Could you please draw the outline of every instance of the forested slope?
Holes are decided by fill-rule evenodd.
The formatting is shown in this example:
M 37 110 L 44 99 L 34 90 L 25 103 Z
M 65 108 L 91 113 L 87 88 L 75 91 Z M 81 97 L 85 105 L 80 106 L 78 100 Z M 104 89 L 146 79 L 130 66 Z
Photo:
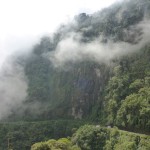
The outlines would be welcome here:
M 121 127 L 125 127 L 126 129 L 135 130 L 138 132 L 146 130 L 144 131 L 150 131 L 150 99 L 150 45 L 146 45 L 140 52 L 135 54 L 132 56 L 127 56 L 123 58 L 122 59 L 118 65 L 114 69 L 114 74 L 109 81 L 109 82 L 106 89 L 105 102 L 106 109 L 107 119 L 110 124 L 114 124 Z

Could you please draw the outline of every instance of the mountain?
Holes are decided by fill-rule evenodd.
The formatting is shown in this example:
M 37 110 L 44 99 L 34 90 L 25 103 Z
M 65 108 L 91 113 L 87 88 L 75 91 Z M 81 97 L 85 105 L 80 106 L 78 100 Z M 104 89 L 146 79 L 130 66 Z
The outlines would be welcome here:
M 143 131 L 150 131 L 149 117 L 150 112 L 149 105 L 149 90 L 150 66 L 149 62 L 150 58 L 150 49 L 147 31 L 149 23 L 149 8 L 150 4 L 149 1 L 140 1 L 135 0 L 116 4 L 99 12 L 89 15 L 84 13 L 80 14 L 74 18 L 75 21 L 66 25 L 62 25 L 54 34 L 53 36 L 42 38 L 39 44 L 35 45 L 32 52 L 25 62 L 25 73 L 28 79 L 28 95 L 25 102 L 26 107 L 23 114 L 25 119 L 43 119 L 41 120 L 62 118 L 75 119 L 87 119 L 100 122 L 104 124 L 114 125 L 131 130 L 137 129 Z
M 27 79 L 28 86 L 26 99 L 24 100 L 22 105 L 13 109 L 11 115 L 4 119 L 6 121 L 43 121 L 56 119 L 81 120 L 86 120 L 86 121 L 100 124 L 104 126 L 116 126 L 120 129 L 140 133 L 150 134 L 150 50 L 150 36 L 149 32 L 150 18 L 150 4 L 149 0 L 128 0 L 111 6 L 93 14 L 82 13 L 74 17 L 74 21 L 62 26 L 52 35 L 41 38 L 40 42 L 34 46 L 31 53 L 25 56 L 19 56 L 18 60 L 23 68 Z

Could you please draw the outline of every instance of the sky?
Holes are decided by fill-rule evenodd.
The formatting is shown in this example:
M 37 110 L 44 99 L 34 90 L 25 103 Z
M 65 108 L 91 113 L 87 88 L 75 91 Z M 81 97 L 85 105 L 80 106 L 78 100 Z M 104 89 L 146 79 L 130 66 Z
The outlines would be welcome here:
M 40 36 L 54 32 L 58 27 L 60 24 L 68 22 L 76 15 L 80 13 L 85 12 L 89 14 L 106 7 L 119 0 L 73 0 L 18 0 L 0 0 L 0 67 L 3 62 L 7 56 L 16 50 L 24 48 L 24 49 L 28 49 L 29 47 L 33 45 L 33 43 L 37 42 L 39 37 Z

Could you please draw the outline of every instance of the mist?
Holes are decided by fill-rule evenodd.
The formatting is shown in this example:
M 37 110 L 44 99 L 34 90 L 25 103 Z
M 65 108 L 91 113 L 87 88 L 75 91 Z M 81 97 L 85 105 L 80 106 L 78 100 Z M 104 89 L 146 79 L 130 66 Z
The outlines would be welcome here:
M 15 109 L 16 109 L 20 106 L 21 106 L 27 95 L 27 80 L 25 76 L 23 68 L 14 58 L 15 57 L 9 57 L 5 62 L 2 67 L 0 71 L 0 120 L 6 118 L 10 115 L 11 115 L 14 110 Z
M 82 19 L 80 23 L 80 18 L 74 21 L 74 26 L 79 30 L 75 31 L 66 32 L 68 33 L 63 37 L 62 37 L 54 51 L 50 52 L 48 56 L 50 60 L 56 68 L 60 67 L 65 67 L 65 65 L 85 61 L 92 61 L 98 63 L 104 63 L 108 64 L 114 59 L 118 58 L 125 55 L 129 55 L 140 50 L 144 45 L 149 43 L 150 33 L 149 34 L 150 28 L 150 21 L 149 2 L 145 0 L 146 1 L 133 1 L 130 0 L 126 1 L 118 1 L 122 3 L 116 3 L 108 8 L 104 9 L 101 11 L 97 12 L 92 15 L 81 14 Z M 86 39 L 84 35 L 84 31 L 90 31 L 95 29 L 91 26 L 98 23 L 101 24 L 104 22 L 107 24 L 106 18 L 111 19 L 106 17 L 113 15 L 110 13 L 113 13 L 114 20 L 119 24 L 124 18 L 127 14 L 130 8 L 131 13 L 135 6 L 140 10 L 143 9 L 143 15 L 141 19 L 135 23 L 128 26 L 122 29 L 122 39 L 116 39 L 115 35 L 104 35 L 103 30 L 100 35 L 90 39 Z M 91 15 L 94 19 L 90 19 Z M 87 20 L 86 17 L 90 17 Z M 133 17 L 130 21 L 132 22 Z
M 50 60 L 56 68 L 59 67 L 65 67 L 65 65 L 74 63 L 78 63 L 84 61 L 92 61 L 98 63 L 104 63 L 108 64 L 109 63 L 114 59 L 118 58 L 127 54 L 129 55 L 130 54 L 136 52 L 142 48 L 143 46 L 149 42 L 150 34 L 148 31 L 150 30 L 150 21 L 146 19 L 145 19 L 138 24 L 134 26 L 131 26 L 129 31 L 124 30 L 124 39 L 125 37 L 128 41 L 130 37 L 133 43 L 132 43 L 121 41 L 114 42 L 113 39 L 107 39 L 107 43 L 103 42 L 103 36 L 101 36 L 90 42 L 82 42 L 83 37 L 82 34 L 76 33 L 74 32 L 68 33 L 66 37 L 59 42 L 55 50 L 55 51 L 49 53 L 49 56 Z

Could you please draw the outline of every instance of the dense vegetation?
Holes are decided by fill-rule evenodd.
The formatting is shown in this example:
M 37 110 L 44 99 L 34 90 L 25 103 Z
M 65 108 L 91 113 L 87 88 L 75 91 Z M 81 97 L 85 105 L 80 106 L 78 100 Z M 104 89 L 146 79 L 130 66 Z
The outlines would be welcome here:
M 31 149 L 32 150 L 47 150 L 45 149 L 50 150 L 55 150 L 53 149 L 57 150 L 56 149 L 62 150 L 60 149 L 67 150 L 80 150 L 80 149 L 77 145 L 73 145 L 71 141 L 70 140 L 66 138 L 64 138 L 57 140 L 57 141 L 53 139 L 46 142 L 37 143 L 32 146 Z
M 109 81 L 109 82 L 106 89 L 106 97 L 105 95 L 106 103 L 105 101 L 106 109 L 107 119 L 110 125 L 111 124 L 116 125 L 133 131 L 134 129 L 138 132 L 143 131 L 150 131 L 150 62 L 149 64 L 150 58 L 150 46 L 148 45 L 143 48 L 139 53 L 135 54 L 132 56 L 124 57 L 120 62 L 114 69 L 114 74 Z
M 6 150 L 7 148 L 15 150 L 28 150 L 30 149 L 32 144 L 45 140 L 45 141 L 49 139 L 55 138 L 56 139 L 64 137 L 71 136 L 73 132 L 82 125 L 85 124 L 85 121 L 81 121 L 65 120 L 52 120 L 50 121 L 29 122 L 14 122 L 4 123 L 0 123 L 0 150 Z
M 150 146 L 148 136 L 121 131 L 116 129 L 112 129 L 90 126 L 86 126 L 82 127 L 75 133 L 71 139 L 58 139 L 63 137 L 70 136 L 72 128 L 77 128 L 85 123 L 82 120 L 85 119 L 89 122 L 97 123 L 103 125 L 116 126 L 121 129 L 133 132 L 144 133 L 150 135 L 150 46 L 149 40 L 141 47 L 135 51 L 128 49 L 126 54 L 122 56 L 118 55 L 109 61 L 102 61 L 98 62 L 91 59 L 84 59 L 81 61 L 70 61 L 57 68 L 49 56 L 55 52 L 61 41 L 73 33 L 81 35 L 79 43 L 82 45 L 91 43 L 96 40 L 103 44 L 109 44 L 109 40 L 114 43 L 119 43 L 123 42 L 132 46 L 137 44 L 142 40 L 143 34 L 143 30 L 136 25 L 145 19 L 150 20 L 150 4 L 149 0 L 131 0 L 125 2 L 116 4 L 99 12 L 90 15 L 83 13 L 74 18 L 75 22 L 62 26 L 50 37 L 43 37 L 39 43 L 33 47 L 33 49 L 29 56 L 20 57 L 28 82 L 27 96 L 22 107 L 12 110 L 12 114 L 4 121 L 27 121 L 29 122 L 3 123 L 0 124 L 0 150 L 7 149 L 8 139 L 11 146 L 16 150 L 28 150 L 34 143 L 54 138 L 60 140 L 53 140 L 36 144 L 31 148 L 34 150 L 42 150 L 42 146 L 46 149 L 54 148 L 57 149 L 64 147 L 68 149 L 98 150 L 102 149 L 111 150 L 111 149 L 118 150 L 122 148 L 132 150 L 136 149 L 141 150 L 143 149 L 148 150 Z M 59 119 L 65 119 L 60 122 Z M 81 121 L 75 119 L 81 119 Z
M 89 125 L 85 125 L 78 129 L 74 135 L 72 136 L 71 141 L 68 139 L 59 139 L 58 141 L 52 140 L 50 140 L 46 142 L 37 143 L 32 146 L 31 150 L 52 150 L 56 149 L 65 150 L 110 150 L 148 150 L 150 147 L 150 136 L 123 131 L 119 130 L 116 128 L 106 128 L 98 126 Z M 69 145 L 71 147 L 68 149 Z

